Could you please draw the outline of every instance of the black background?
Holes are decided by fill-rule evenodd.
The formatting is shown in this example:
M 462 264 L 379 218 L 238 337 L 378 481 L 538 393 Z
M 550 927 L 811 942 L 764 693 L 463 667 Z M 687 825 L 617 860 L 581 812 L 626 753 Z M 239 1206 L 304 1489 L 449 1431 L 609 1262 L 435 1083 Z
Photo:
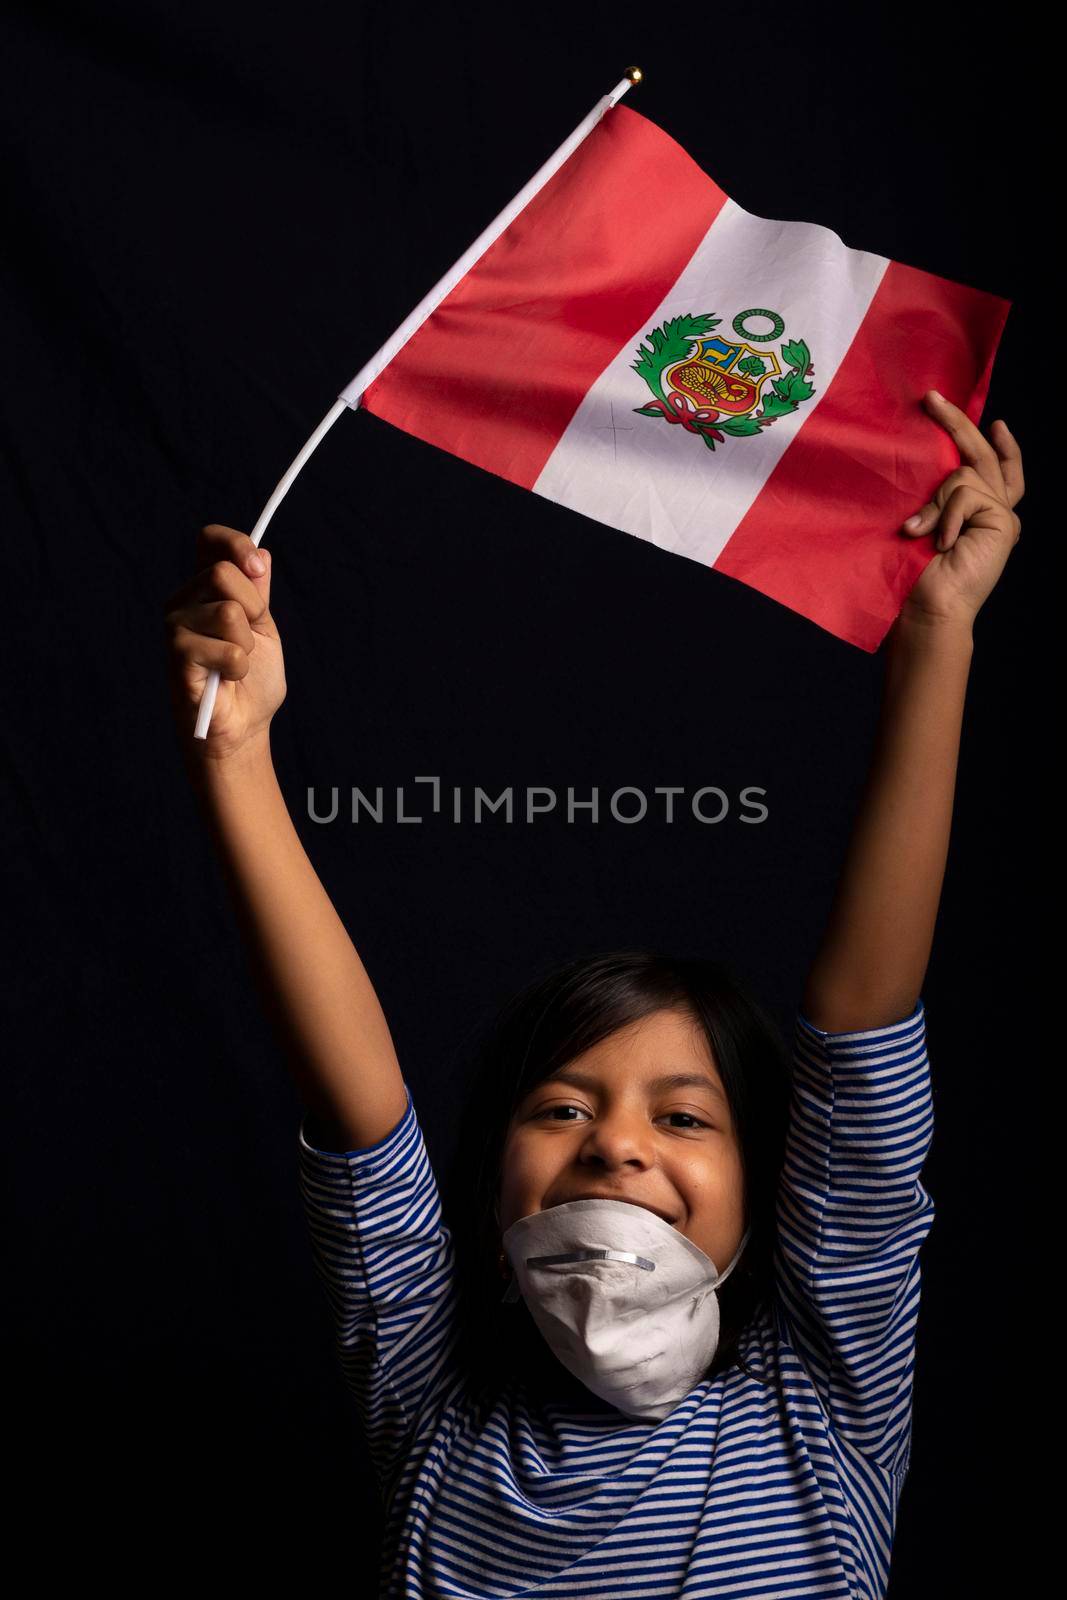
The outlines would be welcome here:
M 197 527 L 215 520 L 250 529 L 275 481 L 343 385 L 632 60 L 647 74 L 628 102 L 662 126 L 748 211 L 831 226 L 846 242 L 1013 299 L 981 427 L 1004 415 L 1027 457 L 1023 541 L 977 622 L 954 833 L 926 999 L 935 1089 L 935 1145 L 923 1176 L 938 1209 L 924 1258 L 913 1450 L 894 1551 L 892 1596 L 998 1593 L 991 1572 L 1010 1553 L 1021 1592 L 1034 1484 L 1025 1465 L 1044 1349 L 1033 1130 L 1047 1063 L 1026 1027 L 1037 1002 L 1031 904 L 1038 758 L 1026 718 L 1042 680 L 1039 590 L 1048 588 L 1034 384 L 1030 259 L 1039 247 L 1021 185 L 1041 133 L 1025 90 L 1036 67 L 1037 24 L 1016 11 L 983 34 L 954 8 L 744 6 L 727 11 L 579 6 L 512 14 L 491 6 L 102 4 L 8 9 L 5 97 L 4 757 L 10 797 L 4 847 L 14 948 L 7 967 L 8 1375 L 22 1424 L 11 1449 L 40 1568 L 159 1585 L 176 1570 L 259 1582 L 298 1562 L 306 1579 L 372 1595 L 379 1512 L 354 1409 L 334 1364 L 328 1308 L 313 1269 L 295 1182 L 299 1104 L 261 1010 L 174 736 L 164 678 L 162 602 L 189 573 Z M 469 1040 L 485 1016 L 533 974 L 577 952 L 633 942 L 730 958 L 787 1024 L 822 927 L 875 724 L 883 657 L 866 655 L 741 585 L 522 491 L 363 415 L 342 416 L 267 533 L 290 691 L 272 732 L 275 761 L 301 835 L 379 990 L 436 1166 L 450 1153 Z M 603 820 L 455 823 L 424 805 L 426 774 L 463 789 L 600 788 Z M 615 788 L 718 784 L 736 802 L 722 824 L 613 821 L 605 807 Z M 404 790 L 422 824 L 309 822 L 307 786 Z M 735 797 L 746 784 L 767 788 L 768 822 L 742 826 Z

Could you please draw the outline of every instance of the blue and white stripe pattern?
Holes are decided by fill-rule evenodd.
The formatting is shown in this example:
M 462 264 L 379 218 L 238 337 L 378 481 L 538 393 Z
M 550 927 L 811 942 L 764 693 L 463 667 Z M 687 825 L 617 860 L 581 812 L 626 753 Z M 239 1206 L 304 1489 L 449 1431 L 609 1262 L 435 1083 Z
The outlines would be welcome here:
M 908 1462 L 920 1248 L 933 1222 L 933 1205 L 919 1179 L 934 1128 L 922 1000 L 907 1019 L 883 1028 L 829 1035 L 797 1015 L 790 1128 L 778 1199 L 775 1306 L 747 1329 L 740 1350 L 755 1378 L 736 1368 L 698 1384 L 661 1423 L 633 1423 L 609 1408 L 579 1412 L 534 1404 L 517 1376 L 479 1432 L 451 1357 L 455 1314 L 452 1242 L 410 1094 L 405 1115 L 388 1136 L 369 1149 L 342 1154 L 313 1149 L 299 1130 L 299 1180 L 316 1264 L 331 1303 L 342 1370 L 359 1409 L 387 1511 L 382 1600 L 526 1595 L 654 1600 L 880 1600 L 886 1590 L 896 1510 Z M 778 1373 L 786 1398 L 784 1408 L 772 1382 Z

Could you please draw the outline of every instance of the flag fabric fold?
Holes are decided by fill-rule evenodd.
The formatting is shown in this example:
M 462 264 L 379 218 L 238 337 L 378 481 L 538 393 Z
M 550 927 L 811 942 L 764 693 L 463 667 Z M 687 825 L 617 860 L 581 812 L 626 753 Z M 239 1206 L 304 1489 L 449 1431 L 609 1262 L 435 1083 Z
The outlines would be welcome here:
M 394 426 L 562 505 L 741 581 L 864 650 L 876 651 L 933 551 L 932 539 L 909 540 L 899 530 L 959 462 L 952 440 L 921 405 L 925 390 L 936 387 L 978 423 L 1010 300 L 849 246 L 824 225 L 764 219 L 741 209 L 658 125 L 621 104 L 612 109 L 363 392 L 361 406 Z

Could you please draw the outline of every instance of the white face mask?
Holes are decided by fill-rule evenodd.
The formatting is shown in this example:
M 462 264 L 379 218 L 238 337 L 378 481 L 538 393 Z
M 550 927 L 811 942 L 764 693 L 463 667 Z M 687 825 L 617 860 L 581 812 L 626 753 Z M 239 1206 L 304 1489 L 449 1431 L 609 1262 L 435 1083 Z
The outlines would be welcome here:
M 515 1275 L 503 1299 L 510 1303 L 522 1296 L 555 1357 L 590 1390 L 632 1419 L 662 1421 L 703 1377 L 720 1340 L 717 1292 L 739 1259 L 752 1230 L 746 1229 L 735 1255 L 721 1275 L 710 1257 L 676 1228 L 644 1208 L 620 1200 L 585 1199 L 554 1206 L 518 1220 L 503 1234 L 502 1245 Z

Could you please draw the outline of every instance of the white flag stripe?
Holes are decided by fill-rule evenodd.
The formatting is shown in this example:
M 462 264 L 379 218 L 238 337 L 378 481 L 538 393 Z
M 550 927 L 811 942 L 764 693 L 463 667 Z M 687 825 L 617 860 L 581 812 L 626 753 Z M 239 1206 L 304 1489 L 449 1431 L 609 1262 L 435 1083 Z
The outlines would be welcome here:
M 834 231 L 821 225 L 756 217 L 728 198 L 681 275 L 650 319 L 619 352 L 585 396 L 533 486 L 536 493 L 666 549 L 710 565 L 716 560 L 784 453 L 828 389 L 865 316 L 890 261 L 888 257 L 849 248 Z M 754 307 L 765 307 L 784 318 L 784 331 L 765 346 L 753 341 L 756 350 L 779 354 L 782 343 L 801 338 L 809 347 L 815 393 L 792 414 L 780 417 L 752 438 L 731 438 L 712 452 L 697 435 L 663 418 L 635 415 L 653 396 L 633 365 L 638 345 L 652 328 L 682 314 L 710 313 L 722 319 L 713 332 L 729 340 L 740 338 L 731 326 L 735 316 Z M 748 325 L 758 334 L 772 331 L 768 319 L 749 318 Z

